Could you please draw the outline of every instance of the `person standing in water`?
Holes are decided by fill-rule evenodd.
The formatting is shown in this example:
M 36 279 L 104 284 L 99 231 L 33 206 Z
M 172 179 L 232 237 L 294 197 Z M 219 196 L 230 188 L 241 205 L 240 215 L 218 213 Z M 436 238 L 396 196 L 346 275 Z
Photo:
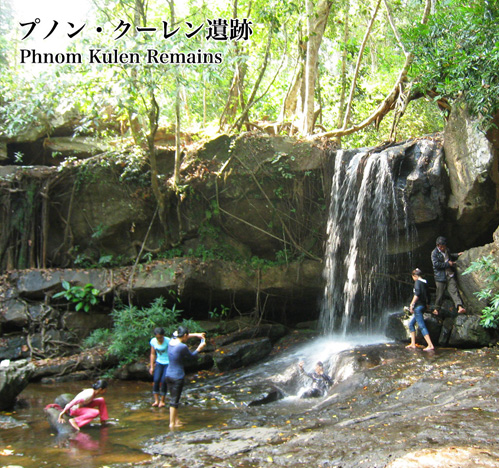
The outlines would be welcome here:
M 413 297 L 411 301 L 409 309 L 413 316 L 409 323 L 409 328 L 411 339 L 411 343 L 405 347 L 408 348 L 417 348 L 416 341 L 416 336 L 415 323 L 417 322 L 420 330 L 428 346 L 423 350 L 426 351 L 434 350 L 434 346 L 429 335 L 424 319 L 423 314 L 428 309 L 428 298 L 427 281 L 422 278 L 422 274 L 421 269 L 417 268 L 412 271 L 412 278 L 414 281 Z
M 167 390 L 166 379 L 166 371 L 169 365 L 168 350 L 169 338 L 165 338 L 165 330 L 161 327 L 156 327 L 153 332 L 155 336 L 150 341 L 150 374 L 153 375 L 153 393 L 154 401 L 151 406 L 160 408 L 165 406 L 165 398 Z M 202 339 L 205 334 L 197 333 L 189 334 L 189 337 L 199 338 Z
M 182 424 L 178 416 L 178 409 L 180 398 L 184 384 L 185 371 L 184 370 L 185 359 L 196 356 L 205 346 L 205 334 L 201 334 L 202 338 L 200 343 L 194 352 L 190 351 L 186 344 L 189 337 L 189 331 L 186 327 L 180 326 L 169 343 L 168 348 L 168 352 L 169 364 L 166 373 L 166 381 L 168 390 L 170 397 L 170 428 L 181 426 Z
M 166 372 L 169 362 L 167 353 L 169 340 L 165 338 L 165 333 L 164 329 L 160 327 L 156 327 L 153 332 L 155 336 L 150 341 L 150 374 L 153 375 L 153 393 L 154 401 L 152 405 L 154 407 L 165 407 L 166 385 Z
M 105 393 L 107 388 L 107 382 L 104 380 L 99 380 L 90 388 L 84 389 L 70 402 L 64 408 L 59 415 L 58 422 L 65 423 L 64 414 L 68 413 L 72 417 L 69 421 L 73 428 L 79 431 L 81 427 L 89 423 L 94 419 L 100 416 L 101 423 L 105 423 L 108 419 L 108 414 L 106 404 L 104 398 L 100 396 Z

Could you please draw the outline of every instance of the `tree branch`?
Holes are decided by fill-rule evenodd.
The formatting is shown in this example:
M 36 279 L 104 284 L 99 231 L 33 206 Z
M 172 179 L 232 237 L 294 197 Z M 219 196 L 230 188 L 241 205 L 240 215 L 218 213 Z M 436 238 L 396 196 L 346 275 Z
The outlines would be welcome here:
M 346 129 L 350 118 L 353 97 L 362 60 L 363 53 L 365 48 L 375 20 L 380 6 L 381 0 L 378 0 L 370 21 L 364 36 L 362 44 L 358 54 L 354 75 L 352 80 L 350 92 L 344 117 L 343 125 L 342 129 Z
M 413 54 L 409 53 L 406 58 L 404 65 L 390 93 L 368 118 L 358 124 L 354 125 L 347 129 L 336 129 L 328 132 L 312 135 L 311 138 L 327 138 L 345 136 L 356 132 L 375 122 L 379 123 L 383 118 L 394 106 L 394 104 L 399 92 L 400 84 L 404 82 L 407 78 L 407 74 L 414 58 Z M 420 24 L 426 24 L 430 13 L 431 5 L 431 0 L 426 0 L 425 7 Z

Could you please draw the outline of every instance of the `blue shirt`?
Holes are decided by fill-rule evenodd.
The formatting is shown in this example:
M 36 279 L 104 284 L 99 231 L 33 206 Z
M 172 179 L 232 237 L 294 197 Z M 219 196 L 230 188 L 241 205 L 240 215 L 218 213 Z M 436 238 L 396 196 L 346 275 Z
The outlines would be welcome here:
M 168 346 L 168 351 L 169 365 L 167 369 L 166 376 L 175 379 L 183 379 L 185 375 L 184 366 L 184 359 L 190 357 L 195 357 L 198 353 L 197 351 L 191 352 L 185 343 L 177 342 L 177 344 Z
M 163 365 L 169 365 L 168 350 L 168 346 L 170 339 L 165 337 L 162 344 L 158 343 L 156 337 L 153 337 L 150 341 L 151 347 L 155 349 L 156 353 L 156 362 Z

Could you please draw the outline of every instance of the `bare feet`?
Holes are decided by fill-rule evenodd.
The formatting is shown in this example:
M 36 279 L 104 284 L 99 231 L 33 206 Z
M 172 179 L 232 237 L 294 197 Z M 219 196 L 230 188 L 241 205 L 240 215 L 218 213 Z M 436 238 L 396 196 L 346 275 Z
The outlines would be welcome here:
M 165 407 L 165 403 L 164 402 L 161 402 L 157 405 L 159 408 L 164 407 Z
M 439 315 L 439 311 L 436 309 L 435 308 L 432 312 L 433 315 L 437 315 L 438 316 Z
M 429 347 L 431 346 L 428 346 L 422 350 L 425 351 L 433 351 L 435 348 L 433 346 Z
M 407 345 L 406 348 L 411 349 L 416 349 L 417 347 L 416 345 L 411 343 L 412 344 Z
M 458 306 L 458 312 L 459 314 L 463 314 L 466 313 L 466 309 L 463 307 L 462 306 Z
M 73 419 L 69 419 L 69 422 L 73 428 L 77 431 L 81 430 L 80 429 L 75 420 Z
M 160 402 L 155 402 L 150 406 L 154 407 L 158 407 L 159 403 Z
M 183 426 L 183 425 L 182 421 L 178 420 L 177 420 L 175 424 L 175 427 L 179 427 Z

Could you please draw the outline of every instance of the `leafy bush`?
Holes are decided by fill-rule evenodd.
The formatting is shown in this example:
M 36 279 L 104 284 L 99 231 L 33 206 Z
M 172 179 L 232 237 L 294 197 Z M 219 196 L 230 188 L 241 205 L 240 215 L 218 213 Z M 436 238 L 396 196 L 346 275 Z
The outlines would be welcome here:
M 499 109 L 499 69 L 497 65 L 499 58 L 499 30 L 496 25 L 499 18 L 499 5 L 495 2 L 472 0 L 449 0 L 440 5 L 437 13 L 432 15 L 427 25 L 418 24 L 405 34 L 409 49 L 416 55 L 411 72 L 417 79 L 417 87 L 422 91 L 435 91 L 438 98 L 444 97 L 453 100 L 463 95 L 465 101 L 471 114 L 478 117 L 483 116 L 486 127 Z
M 70 302 L 76 304 L 75 309 L 76 311 L 83 310 L 88 313 L 92 307 L 98 303 L 100 291 L 91 284 L 87 284 L 83 287 L 79 286 L 72 286 L 66 281 L 62 281 L 62 286 L 64 290 L 54 295 L 53 298 L 64 297 Z
M 497 328 L 499 325 L 499 267 L 492 256 L 485 256 L 473 262 L 465 271 L 464 274 L 468 274 L 476 272 L 484 273 L 485 287 L 474 293 L 478 298 L 487 302 L 488 304 L 482 311 L 481 324 L 487 328 Z
M 91 348 L 97 346 L 105 346 L 109 344 L 111 340 L 111 330 L 102 328 L 100 329 L 94 330 L 94 332 L 83 341 L 83 348 Z
M 124 306 L 114 309 L 111 314 L 113 318 L 113 329 L 108 331 L 109 343 L 108 352 L 117 356 L 121 365 L 129 363 L 145 355 L 149 349 L 149 342 L 155 327 L 161 327 L 165 329 L 166 336 L 170 336 L 179 325 L 183 325 L 193 332 L 200 331 L 200 326 L 192 320 L 179 321 L 181 311 L 177 309 L 175 305 L 171 308 L 167 307 L 165 298 L 159 297 L 149 307 L 143 308 L 132 306 Z M 86 341 L 86 344 L 98 344 L 107 338 L 102 328 L 94 331 Z

